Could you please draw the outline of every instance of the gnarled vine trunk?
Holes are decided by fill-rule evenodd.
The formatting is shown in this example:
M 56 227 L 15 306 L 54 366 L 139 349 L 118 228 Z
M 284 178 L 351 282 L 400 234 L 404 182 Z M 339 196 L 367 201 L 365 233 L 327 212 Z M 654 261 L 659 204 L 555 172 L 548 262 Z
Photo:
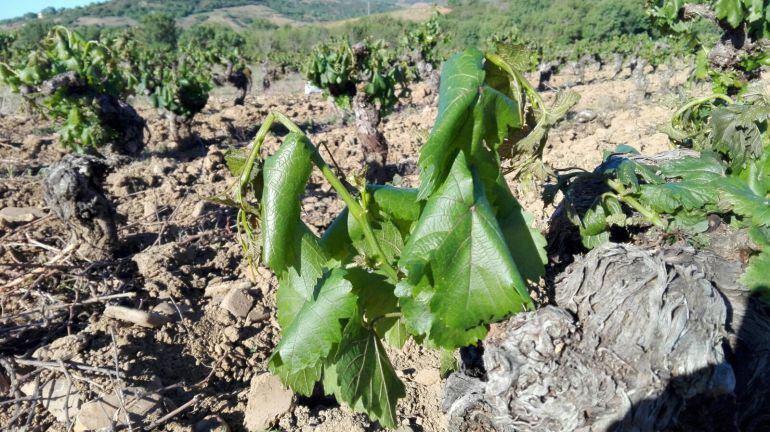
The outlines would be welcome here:
M 78 244 L 77 254 L 86 260 L 103 260 L 111 258 L 118 242 L 114 208 L 103 192 L 101 184 L 108 171 L 108 164 L 103 160 L 89 155 L 68 155 L 51 166 L 42 186 L 44 199 L 47 205 L 56 216 L 65 223 L 71 234 L 71 241 Z
M 767 51 L 770 47 L 770 43 L 767 39 L 752 40 L 747 31 L 747 25 L 742 25 L 737 28 L 733 28 L 724 20 L 717 19 L 715 11 L 708 4 L 685 4 L 682 8 L 682 17 L 686 20 L 693 20 L 697 18 L 702 18 L 713 22 L 721 28 L 723 33 L 716 45 L 712 48 L 708 55 L 710 66 L 719 71 L 733 71 L 740 72 L 746 79 L 753 78 L 758 74 L 758 70 L 747 72 L 740 64 L 746 57 Z
M 613 53 L 613 74 L 611 78 L 612 79 L 614 80 L 622 71 L 624 60 L 623 55 L 619 53 Z
M 74 96 L 93 100 L 99 108 L 98 115 L 101 122 L 115 133 L 114 141 L 105 144 L 105 149 L 109 152 L 121 155 L 132 156 L 138 155 L 144 147 L 144 132 L 146 125 L 144 120 L 131 105 L 117 97 L 112 95 L 97 93 L 85 83 L 84 79 L 74 72 L 64 72 L 45 81 L 40 85 L 38 91 L 43 95 L 49 96 L 60 90 Z
M 456 373 L 448 380 L 444 405 L 452 431 L 650 431 L 675 430 L 724 431 L 765 431 L 770 427 L 770 312 L 736 282 L 743 266 L 710 253 L 675 247 L 652 251 L 629 245 L 608 244 L 593 251 L 567 269 L 556 281 L 556 305 L 517 315 L 509 321 L 493 327 L 485 343 L 483 362 L 487 372 L 486 381 Z
M 559 66 L 559 63 L 555 61 L 543 63 L 538 67 L 538 73 L 539 77 L 538 82 L 538 91 L 544 91 L 550 88 L 550 81 L 553 76 L 556 72 Z
M 99 98 L 100 116 L 101 120 L 109 127 L 118 133 L 116 141 L 107 145 L 111 151 L 120 154 L 131 156 L 138 155 L 144 147 L 144 131 L 146 127 L 145 121 L 136 111 L 133 107 L 124 101 L 112 96 L 102 94 Z
M 183 151 L 191 148 L 197 141 L 192 131 L 192 119 L 187 119 L 182 116 L 177 115 L 171 112 L 167 112 L 166 116 L 168 124 L 169 134 L 169 138 L 174 144 L 177 150 L 181 150 Z
M 352 107 L 355 115 L 356 133 L 357 138 L 361 146 L 367 168 L 367 180 L 371 183 L 383 183 L 389 180 L 386 169 L 386 165 L 388 153 L 388 145 L 382 133 L 378 130 L 381 120 L 379 109 L 368 97 L 365 92 L 362 90 L 357 92 L 352 101 Z
M 632 62 L 632 69 L 631 76 L 632 78 L 639 96 L 641 99 L 645 99 L 648 94 L 648 90 L 649 82 L 645 70 L 648 63 L 645 59 L 637 58 Z
M 226 69 L 224 76 L 216 76 L 215 81 L 218 85 L 222 85 L 225 80 L 233 86 L 239 93 L 234 101 L 234 105 L 241 106 L 244 104 L 246 96 L 252 85 L 252 72 L 250 68 L 246 67 L 242 67 L 235 69 L 233 63 L 228 63 Z

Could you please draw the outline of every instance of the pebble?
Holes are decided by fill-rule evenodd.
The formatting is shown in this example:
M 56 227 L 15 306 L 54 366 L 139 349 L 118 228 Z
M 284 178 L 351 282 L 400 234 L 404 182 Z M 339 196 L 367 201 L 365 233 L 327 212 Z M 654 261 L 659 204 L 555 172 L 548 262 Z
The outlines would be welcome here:
M 69 335 L 56 339 L 48 345 L 41 347 L 34 351 L 32 357 L 36 359 L 45 361 L 58 360 L 66 361 L 71 360 L 79 354 L 84 349 L 87 342 L 87 336 L 82 332 L 77 334 Z
M 168 173 L 172 171 L 176 168 L 176 162 L 162 159 L 160 160 L 155 160 L 151 163 L 150 168 L 152 174 L 161 177 L 165 176 Z
M 143 217 L 156 219 L 156 217 L 158 214 L 159 209 L 157 205 L 153 202 L 149 201 L 145 201 L 143 205 Z
M 191 217 L 195 218 L 199 218 L 205 214 L 210 207 L 209 203 L 204 200 L 200 200 L 202 201 L 197 202 L 191 213 Z
M 159 314 L 120 306 L 108 305 L 104 311 L 104 315 L 109 318 L 129 322 L 141 326 L 151 328 L 156 328 L 161 326 L 168 321 Z
M 247 317 L 247 323 L 254 323 L 262 321 L 269 318 L 270 315 L 263 306 L 257 305 L 250 311 Z
M 239 289 L 246 290 L 250 289 L 252 285 L 250 281 L 243 279 L 244 280 L 226 281 L 221 281 L 209 283 L 205 288 L 204 293 L 205 297 L 215 298 L 219 297 L 220 298 L 224 297 L 231 289 Z
M 60 422 L 66 422 L 68 417 L 71 419 L 77 415 L 82 401 L 81 396 L 64 376 L 41 385 L 40 390 L 41 399 L 40 404 L 45 408 Z M 30 381 L 20 387 L 20 389 L 26 396 L 31 396 L 35 394 L 35 381 Z
M 274 375 L 266 373 L 255 376 L 251 381 L 247 404 L 244 414 L 244 425 L 248 431 L 259 431 L 268 430 L 278 419 L 282 415 L 290 411 L 294 405 L 294 393 L 283 386 L 279 379 Z
M 43 211 L 39 209 L 31 207 L 4 207 L 0 212 L 0 221 L 8 224 L 23 223 L 28 223 L 46 215 Z
M 576 116 L 576 121 L 580 123 L 585 123 L 589 122 L 593 120 L 597 117 L 597 115 L 594 111 L 586 109 L 578 112 Z
M 417 372 L 414 377 L 414 382 L 425 386 L 429 386 L 436 383 L 440 381 L 440 374 L 438 370 L 432 369 L 425 369 Z
M 204 169 L 210 172 L 216 170 L 218 166 L 222 164 L 225 160 L 222 152 L 218 150 L 210 150 L 204 161 Z
M 37 149 L 50 140 L 46 138 L 34 135 L 28 135 L 23 139 L 22 144 L 24 148 L 33 149 Z
M 224 296 L 220 304 L 220 307 L 226 310 L 236 317 L 241 318 L 246 318 L 254 303 L 254 299 L 247 291 L 237 288 L 233 288 Z
M 180 317 L 180 311 L 183 316 L 190 309 L 186 305 L 178 304 L 179 309 L 177 309 L 171 301 L 164 301 L 153 307 L 152 312 L 161 316 L 168 322 L 175 322 L 179 321 Z
M 131 387 L 123 390 L 123 405 L 117 395 L 113 393 L 105 397 L 85 403 L 77 416 L 74 427 L 74 432 L 80 432 L 113 429 L 114 420 L 120 423 L 125 422 L 126 416 L 132 423 L 143 422 L 148 423 L 162 414 L 163 397 L 156 393 L 147 392 L 144 388 Z
M 238 328 L 234 326 L 228 326 L 230 327 L 226 327 L 223 331 L 224 336 L 231 342 L 235 342 L 239 340 L 240 337 Z

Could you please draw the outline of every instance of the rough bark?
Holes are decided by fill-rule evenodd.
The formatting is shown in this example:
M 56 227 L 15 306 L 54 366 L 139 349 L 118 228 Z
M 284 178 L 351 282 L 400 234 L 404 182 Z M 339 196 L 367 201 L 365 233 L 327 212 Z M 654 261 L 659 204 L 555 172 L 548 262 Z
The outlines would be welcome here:
M 106 144 L 106 147 L 111 151 L 118 154 L 130 156 L 136 156 L 144 149 L 144 132 L 146 128 L 146 124 L 144 120 L 135 110 L 132 106 L 116 97 L 108 95 L 101 95 L 98 99 L 98 104 L 100 108 L 100 118 L 103 123 L 118 134 L 115 141 Z
M 634 64 L 631 74 L 633 80 L 637 91 L 639 95 L 642 99 L 646 98 L 648 94 L 648 90 L 649 82 L 646 74 L 645 69 L 648 64 L 647 60 L 641 59 L 637 59 Z
M 659 92 L 663 94 L 667 94 L 671 89 L 671 81 L 674 75 L 675 71 L 674 67 L 671 65 L 666 65 L 665 69 L 660 75 L 660 87 Z
M 64 73 L 59 74 L 41 83 L 38 90 L 43 96 L 49 96 L 62 89 L 69 93 L 82 93 L 86 91 L 86 84 L 76 72 L 69 71 Z
M 451 431 L 555 431 L 766 430 L 770 422 L 767 390 L 770 380 L 770 315 L 765 307 L 754 301 L 736 281 L 743 266 L 710 253 L 678 248 L 650 251 L 634 246 L 610 244 L 592 251 L 556 279 L 556 305 L 518 315 L 507 322 L 493 327 L 485 343 L 484 362 L 487 373 L 486 381 L 455 374 L 448 380 L 444 409 L 448 412 Z
M 168 124 L 169 134 L 169 138 L 176 147 L 174 149 L 183 151 L 191 148 L 198 142 L 192 131 L 192 119 L 187 119 L 171 112 L 167 112 L 166 116 Z
M 42 95 L 49 96 L 60 90 L 71 96 L 93 100 L 99 108 L 98 114 L 102 124 L 112 130 L 116 135 L 114 141 L 105 143 L 104 147 L 107 153 L 114 153 L 119 155 L 136 156 L 141 152 L 144 146 L 144 132 L 146 124 L 143 118 L 127 103 L 116 96 L 98 93 L 88 87 L 84 80 L 75 72 L 66 72 L 55 76 L 41 83 L 38 90 Z
M 710 52 L 708 57 L 711 66 L 717 70 L 724 71 L 730 70 L 739 71 L 747 78 L 752 78 L 749 73 L 740 67 L 740 62 L 747 56 L 766 51 L 770 46 L 770 42 L 764 39 L 752 40 L 747 32 L 747 25 L 734 29 L 726 21 L 716 19 L 715 11 L 707 4 L 685 4 L 682 8 L 681 17 L 685 20 L 692 20 L 698 18 L 706 19 L 715 23 L 722 29 L 723 33 L 720 39 Z
M 234 105 L 238 106 L 244 104 L 246 96 L 252 85 L 252 72 L 250 68 L 246 67 L 242 67 L 235 69 L 233 63 L 228 63 L 224 75 L 215 75 L 214 81 L 218 85 L 223 85 L 225 81 L 232 85 L 239 92 L 234 101 Z M 269 81 L 266 88 L 270 86 Z
M 77 253 L 80 257 L 90 260 L 102 260 L 111 258 L 118 242 L 114 208 L 108 198 L 104 195 L 101 184 L 107 173 L 108 165 L 104 160 L 92 156 L 82 155 L 68 155 L 51 166 L 49 172 L 43 182 L 43 193 L 46 204 L 57 217 L 64 222 L 71 234 L 71 241 L 78 244 Z
M 427 89 L 431 92 L 428 94 L 437 94 L 439 87 L 439 83 L 440 71 L 435 68 L 433 64 L 426 60 L 422 52 L 418 47 L 405 54 L 405 60 L 409 63 L 415 66 L 419 79 L 420 80 L 428 84 Z
M 371 101 L 363 91 L 358 91 L 354 97 L 352 103 L 356 125 L 356 134 L 364 156 L 364 160 L 367 166 L 367 180 L 371 183 L 383 183 L 389 180 L 386 171 L 386 164 L 388 152 L 388 145 L 383 135 L 378 129 L 381 119 L 378 107 Z
M 611 78 L 612 79 L 614 80 L 622 71 L 624 60 L 623 55 L 619 53 L 613 53 L 613 74 Z
M 262 66 L 263 77 L 262 82 L 263 91 L 269 89 L 272 83 L 276 81 L 279 77 L 278 71 L 275 67 L 271 66 L 266 63 L 265 62 Z
M 538 67 L 538 73 L 539 77 L 538 82 L 538 91 L 544 91 L 551 88 L 550 81 L 551 79 L 558 69 L 559 63 L 555 61 L 543 63 Z

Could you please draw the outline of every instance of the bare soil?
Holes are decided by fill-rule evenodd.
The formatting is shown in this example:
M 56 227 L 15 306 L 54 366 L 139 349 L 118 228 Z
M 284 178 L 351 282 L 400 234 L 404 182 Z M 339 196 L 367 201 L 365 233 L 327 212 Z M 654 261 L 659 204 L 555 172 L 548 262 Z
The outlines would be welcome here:
M 222 160 L 227 148 L 246 146 L 269 111 L 280 111 L 300 125 L 341 171 L 350 174 L 361 168 L 361 156 L 351 119 L 319 95 L 302 95 L 297 81 L 278 83 L 266 94 L 249 94 L 245 105 L 232 107 L 232 97 L 225 88 L 216 92 L 203 113 L 195 118 L 194 130 L 202 140 L 197 147 L 183 154 L 172 149 L 162 116 L 135 100 L 141 115 L 148 121 L 150 137 L 144 154 L 108 175 L 104 186 L 119 215 L 120 252 L 114 261 L 85 263 L 62 253 L 69 239 L 64 226 L 44 209 L 40 184 L 47 167 L 65 154 L 49 121 L 21 112 L 0 116 L 0 207 L 34 207 L 47 214 L 30 222 L 4 223 L 0 228 L 0 355 L 47 361 L 14 371 L 19 384 L 64 377 L 57 357 L 102 371 L 67 368 L 72 392 L 85 401 L 107 394 L 116 386 L 135 386 L 163 394 L 167 412 L 197 396 L 202 399 L 159 427 L 165 430 L 207 430 L 200 421 L 215 414 L 233 430 L 243 430 L 250 379 L 267 370 L 267 360 L 279 337 L 275 298 L 276 280 L 266 268 L 250 272 L 237 239 L 233 210 L 207 202 L 209 197 L 226 192 L 233 182 Z M 573 87 L 583 98 L 569 117 L 550 134 L 544 159 L 555 168 L 579 167 L 591 169 L 619 144 L 629 144 L 648 154 L 668 149 L 667 138 L 657 131 L 682 99 L 700 89 L 674 85 L 679 93 L 659 94 L 658 74 L 652 76 L 649 96 L 641 96 L 626 73 L 616 80 L 606 81 L 607 73 L 595 71 L 588 76 L 596 82 Z M 407 397 L 398 405 L 404 431 L 445 431 L 447 422 L 440 408 L 443 389 L 438 353 L 409 342 L 402 351 L 391 350 L 394 365 L 407 386 Z M 391 147 L 388 162 L 398 174 L 396 184 L 416 186 L 418 152 L 436 116 L 435 99 L 420 85 L 414 86 L 412 99 L 383 121 L 383 132 Z M 329 398 L 299 398 L 293 409 L 279 417 L 274 428 L 289 431 L 369 431 L 381 428 Z M 21 427 L 26 423 L 38 430 L 67 430 L 67 420 L 58 420 L 40 403 L 13 401 L 0 381 L 0 427 Z M 303 201 L 304 221 L 320 234 L 343 206 L 318 173 L 314 173 Z M 147 328 L 108 317 L 103 313 L 106 303 L 166 314 L 168 322 L 159 327 Z M 544 232 L 553 207 L 546 207 L 535 192 L 539 185 L 511 185 Z M 253 304 L 241 318 L 220 306 L 223 297 L 232 286 L 244 287 Z M 586 122 L 576 114 L 588 110 L 596 116 Z M 104 371 L 122 372 L 122 378 L 113 377 Z M 79 304 L 96 296 L 102 299 L 88 304 Z M 564 75 L 554 81 L 568 82 L 572 77 Z M 682 85 L 685 71 L 674 78 Z M 134 295 L 130 297 L 103 298 L 116 295 Z M 23 412 L 14 419 L 15 407 Z

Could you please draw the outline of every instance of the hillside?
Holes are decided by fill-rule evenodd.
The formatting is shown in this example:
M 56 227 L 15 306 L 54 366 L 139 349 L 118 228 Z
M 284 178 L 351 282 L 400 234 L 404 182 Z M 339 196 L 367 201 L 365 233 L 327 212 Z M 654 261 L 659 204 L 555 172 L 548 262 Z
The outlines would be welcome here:
M 257 18 L 268 19 L 278 24 L 285 24 L 291 22 L 317 22 L 343 20 L 363 16 L 369 13 L 376 13 L 392 11 L 408 7 L 423 1 L 421 0 L 311 0 L 148 0 L 139 2 L 132 0 L 110 0 L 82 7 L 61 9 L 47 8 L 44 12 L 45 17 L 65 25 L 76 24 L 128 25 L 148 13 L 160 12 L 172 15 L 187 25 L 209 20 L 239 25 L 247 25 L 249 21 Z M 5 24 L 19 25 L 38 18 L 29 15 L 5 21 Z M 446 1 L 438 1 L 439 5 Z

